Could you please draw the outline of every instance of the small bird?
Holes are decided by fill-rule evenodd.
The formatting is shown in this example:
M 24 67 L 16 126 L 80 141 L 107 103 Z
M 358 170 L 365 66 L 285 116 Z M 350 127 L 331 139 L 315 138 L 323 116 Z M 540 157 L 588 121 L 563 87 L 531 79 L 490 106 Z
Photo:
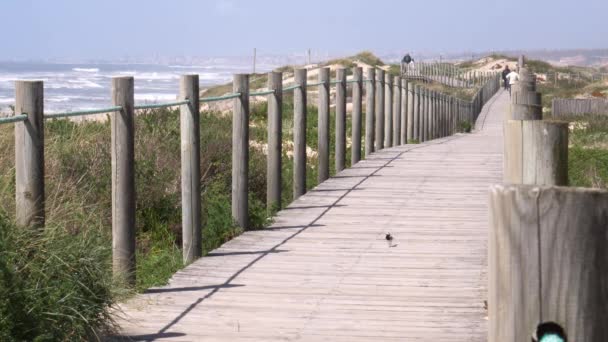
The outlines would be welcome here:
M 385 238 L 387 241 L 389 245 L 389 247 L 392 247 L 393 236 L 389 233 L 388 232 L 385 236 Z
M 544 342 L 567 342 L 566 334 L 564 330 L 561 326 L 554 322 L 547 322 L 540 324 L 537 328 L 537 330 L 535 335 L 533 341 Z

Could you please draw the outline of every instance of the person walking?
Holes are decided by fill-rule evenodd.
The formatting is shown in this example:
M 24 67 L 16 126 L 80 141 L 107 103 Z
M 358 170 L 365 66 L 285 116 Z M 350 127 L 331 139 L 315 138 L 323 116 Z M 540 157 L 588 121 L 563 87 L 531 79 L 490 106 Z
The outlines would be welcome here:
M 513 85 L 517 83 L 519 80 L 519 75 L 516 71 L 512 71 L 506 76 L 508 83 L 509 94 L 511 95 L 511 90 Z
M 503 84 L 504 90 L 507 90 L 508 88 L 508 83 L 507 76 L 511 71 L 507 65 L 504 69 L 502 73 Z

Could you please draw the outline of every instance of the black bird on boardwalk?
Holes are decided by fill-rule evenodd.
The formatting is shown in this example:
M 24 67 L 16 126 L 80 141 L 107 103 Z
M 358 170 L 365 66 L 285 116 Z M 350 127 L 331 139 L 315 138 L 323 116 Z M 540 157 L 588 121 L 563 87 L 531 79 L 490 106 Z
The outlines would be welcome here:
M 385 238 L 387 241 L 389 245 L 389 247 L 392 247 L 393 236 L 389 233 L 387 233 L 385 237 Z

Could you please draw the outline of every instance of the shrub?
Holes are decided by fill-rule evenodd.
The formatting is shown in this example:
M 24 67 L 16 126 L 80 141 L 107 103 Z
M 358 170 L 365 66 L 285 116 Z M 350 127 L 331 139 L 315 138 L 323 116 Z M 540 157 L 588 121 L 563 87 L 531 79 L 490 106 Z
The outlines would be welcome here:
M 0 341 L 45 341 L 82 340 L 95 339 L 98 331 L 108 329 L 112 322 L 109 311 L 113 304 L 114 297 L 110 261 L 111 245 L 109 239 L 97 230 L 84 230 L 75 234 L 58 227 L 48 227 L 41 232 L 24 229 L 16 229 L 3 214 L 0 218 Z
M 470 133 L 472 130 L 472 123 L 468 121 L 466 121 L 462 120 L 464 121 L 459 121 L 457 124 L 456 131 L 459 133 Z

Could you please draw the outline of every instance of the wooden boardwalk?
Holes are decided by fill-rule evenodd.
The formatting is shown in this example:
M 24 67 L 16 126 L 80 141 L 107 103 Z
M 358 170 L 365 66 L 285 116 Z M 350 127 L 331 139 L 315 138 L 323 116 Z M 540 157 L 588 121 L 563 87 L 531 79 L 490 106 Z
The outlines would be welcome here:
M 122 306 L 124 318 L 119 321 L 123 334 L 134 340 L 177 341 L 486 341 L 487 324 L 484 303 L 486 298 L 487 210 L 488 187 L 502 179 L 502 119 L 508 108 L 508 95 L 501 90 L 484 108 L 473 134 L 457 135 L 417 145 L 407 145 L 387 149 L 373 155 L 320 185 L 279 213 L 274 224 L 267 230 L 246 232 L 173 276 L 168 285 L 138 296 Z M 389 231 L 395 237 L 391 247 L 384 237 Z

